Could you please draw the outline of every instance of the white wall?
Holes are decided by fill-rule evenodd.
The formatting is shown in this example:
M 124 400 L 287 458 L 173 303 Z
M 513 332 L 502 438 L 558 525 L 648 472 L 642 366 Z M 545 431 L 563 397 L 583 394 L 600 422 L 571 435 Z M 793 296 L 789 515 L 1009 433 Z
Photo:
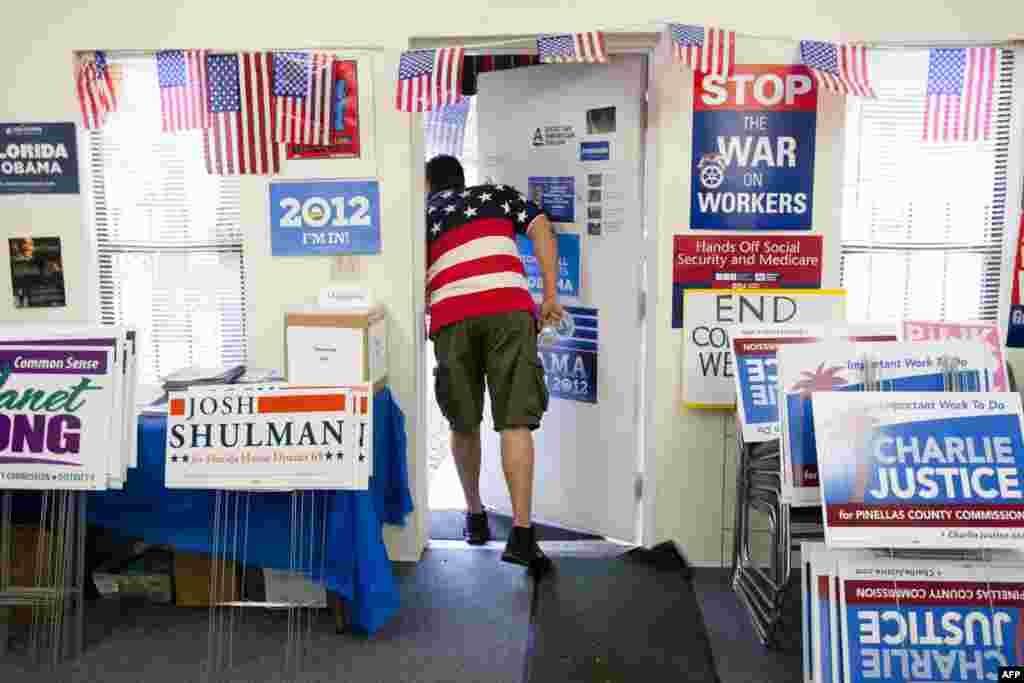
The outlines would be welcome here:
M 165 3 L 118 0 L 55 0 L 6 6 L 4 39 L 0 44 L 0 87 L 6 95 L 0 107 L 1 121 L 41 121 L 78 120 L 71 80 L 72 49 L 277 48 L 384 46 L 391 50 L 375 53 L 375 164 L 337 162 L 320 166 L 310 162 L 295 171 L 303 176 L 363 176 L 375 173 L 382 179 L 384 253 L 363 260 L 359 274 L 388 305 L 392 316 L 390 362 L 396 396 L 407 414 L 411 438 L 422 431 L 413 366 L 419 324 L 413 312 L 423 295 L 412 290 L 408 273 L 422 265 L 422 244 L 413 207 L 419 163 L 410 156 L 410 123 L 415 118 L 393 111 L 391 86 L 398 51 L 416 36 L 528 34 L 598 28 L 644 30 L 648 22 L 671 20 L 720 25 L 763 35 L 859 39 L 1003 39 L 1010 28 L 1024 26 L 1024 6 L 1020 3 L 980 3 L 963 0 L 863 0 L 859 2 L 796 0 L 775 3 L 681 4 L 673 0 L 626 3 L 578 3 L 572 0 L 455 0 L 443 3 L 414 3 L 386 0 L 356 5 L 323 0 L 294 3 L 283 21 L 279 7 L 235 0 L 181 0 Z M 681 334 L 670 327 L 671 234 L 686 223 L 688 173 L 682 171 L 689 158 L 689 93 L 686 76 L 659 75 L 652 122 L 664 143 L 653 166 L 661 175 L 657 213 L 660 224 L 654 307 L 659 377 L 651 454 L 659 480 L 654 537 L 676 539 L 694 560 L 716 560 L 720 555 L 719 530 L 727 517 L 722 498 L 722 417 L 682 415 L 677 401 Z M 308 300 L 337 274 L 330 259 L 270 259 L 267 235 L 265 180 L 247 179 L 243 192 L 251 293 L 251 352 L 254 363 L 273 364 L 282 357 L 281 306 Z M 87 314 L 85 294 L 93 289 L 86 268 L 90 256 L 82 247 L 82 204 L 78 198 L 0 197 L 0 238 L 17 235 L 59 235 L 63 240 L 70 305 L 62 310 L 23 312 L 13 310 L 6 250 L 0 258 L 0 321 L 83 317 Z M 419 513 L 409 529 L 389 536 L 392 556 L 411 557 L 422 547 L 425 525 Z M 819 175 L 814 220 L 824 232 L 836 224 L 826 197 L 836 181 Z M 417 504 L 426 507 L 425 453 L 418 447 L 410 467 Z M 831 146 L 819 138 L 818 171 L 830 165 Z M 830 127 L 823 115 L 818 135 Z

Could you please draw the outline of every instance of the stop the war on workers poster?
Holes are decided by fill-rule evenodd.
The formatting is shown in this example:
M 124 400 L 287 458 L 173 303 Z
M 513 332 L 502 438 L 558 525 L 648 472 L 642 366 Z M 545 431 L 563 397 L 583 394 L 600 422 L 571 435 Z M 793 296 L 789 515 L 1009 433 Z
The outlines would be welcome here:
M 978 549 L 985 548 L 1024 549 L 1024 443 L 1022 439 L 1020 395 L 1012 393 L 918 392 L 823 392 L 812 395 L 827 543 L 832 547 L 874 546 L 896 548 Z
M 727 79 L 714 75 L 697 73 L 694 97 L 691 202 L 691 228 L 705 230 L 811 230 L 812 218 L 817 92 L 812 76 L 806 67 L 798 65 L 736 65 L 734 74 Z

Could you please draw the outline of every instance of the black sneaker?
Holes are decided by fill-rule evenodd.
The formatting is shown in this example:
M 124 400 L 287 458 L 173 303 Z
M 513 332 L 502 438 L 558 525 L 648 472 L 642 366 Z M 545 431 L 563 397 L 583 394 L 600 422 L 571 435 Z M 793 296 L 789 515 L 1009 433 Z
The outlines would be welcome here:
M 509 539 L 502 557 L 503 561 L 527 567 L 535 577 L 539 578 L 552 569 L 552 562 L 542 551 L 536 541 L 534 526 L 526 528 L 513 526 Z
M 464 538 L 467 543 L 471 545 L 483 545 L 492 539 L 486 512 L 476 513 L 471 513 L 467 512 L 465 517 Z

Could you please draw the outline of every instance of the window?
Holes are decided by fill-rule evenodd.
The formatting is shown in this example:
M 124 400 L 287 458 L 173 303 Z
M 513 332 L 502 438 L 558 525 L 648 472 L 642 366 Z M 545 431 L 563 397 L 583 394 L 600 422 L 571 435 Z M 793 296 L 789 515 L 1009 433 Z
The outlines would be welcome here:
M 101 323 L 135 325 L 139 330 L 142 346 L 139 371 L 141 384 L 154 385 L 166 374 L 191 365 L 206 367 L 246 362 L 246 275 L 240 214 L 239 179 L 206 174 L 199 132 L 167 136 L 160 131 L 160 104 L 153 58 L 115 58 L 121 69 L 120 110 L 101 131 L 90 132 L 87 145 L 90 177 L 90 222 L 98 252 L 99 302 Z
M 1014 56 L 1012 51 L 1001 50 L 994 87 L 991 140 L 975 143 L 928 144 L 922 143 L 928 52 L 884 53 L 886 79 L 878 83 L 879 99 L 849 98 L 847 114 L 842 227 L 842 279 L 848 294 L 848 316 L 851 321 L 895 321 L 903 319 L 998 320 L 1003 243 L 1007 228 L 1007 184 Z
M 458 157 L 462 164 L 467 185 L 471 186 L 481 183 L 477 128 L 477 96 L 468 96 L 460 106 L 447 107 L 423 115 L 423 124 L 425 136 L 425 162 L 439 154 L 448 154 Z

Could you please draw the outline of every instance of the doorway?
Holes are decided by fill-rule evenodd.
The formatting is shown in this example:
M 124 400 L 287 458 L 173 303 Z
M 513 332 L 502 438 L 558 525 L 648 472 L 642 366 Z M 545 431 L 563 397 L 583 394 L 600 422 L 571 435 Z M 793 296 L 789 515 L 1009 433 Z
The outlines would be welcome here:
M 540 526 L 555 530 L 559 540 L 603 538 L 639 543 L 642 537 L 643 400 L 647 339 L 643 299 L 647 290 L 644 157 L 648 60 L 647 54 L 618 54 L 602 65 L 536 65 L 478 74 L 478 93 L 470 98 L 462 120 L 457 113 L 424 115 L 424 158 L 451 152 L 453 137 L 470 186 L 486 182 L 510 184 L 543 206 L 553 221 L 561 244 L 574 245 L 579 255 L 563 264 L 559 301 L 570 309 L 576 324 L 575 334 L 540 352 L 552 398 L 542 428 L 535 433 L 536 453 L 534 518 Z M 448 426 L 435 402 L 433 387 L 434 352 L 428 339 L 424 349 L 430 515 L 436 520 L 461 514 L 466 506 L 450 450 Z M 485 405 L 481 491 L 491 515 L 511 512 L 501 467 L 499 441 L 490 424 L 490 407 Z M 429 538 L 450 537 L 453 531 L 432 522 Z M 439 134 L 438 128 L 455 125 L 463 130 Z

